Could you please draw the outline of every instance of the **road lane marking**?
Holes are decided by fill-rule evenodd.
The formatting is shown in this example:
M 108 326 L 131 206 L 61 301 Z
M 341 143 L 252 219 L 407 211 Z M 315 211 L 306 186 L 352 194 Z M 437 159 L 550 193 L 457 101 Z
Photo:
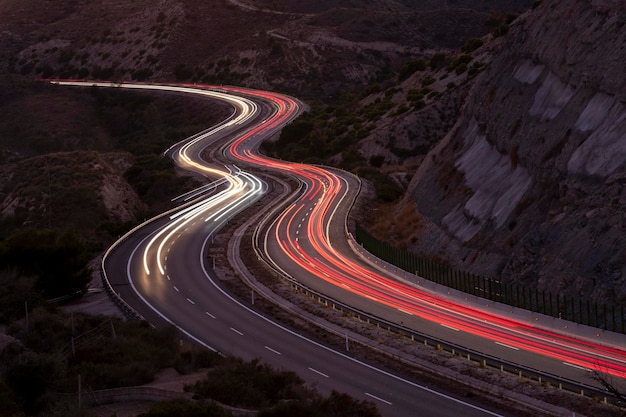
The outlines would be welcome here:
M 230 329 L 234 332 L 242 336 L 243 336 L 243 333 L 232 327 Z
M 313 368 L 309 367 L 308 369 L 315 373 L 316 373 L 326 378 L 329 378 L 329 376 Z
M 456 328 L 445 324 L 440 323 L 440 325 L 446 328 L 450 329 L 454 331 L 458 331 L 460 330 Z
M 193 301 L 189 298 L 187 298 L 187 301 L 193 305 L 195 305 L 195 302 Z
M 208 312 L 205 312 L 205 314 L 214 319 L 217 317 Z
M 170 280 L 171 280 L 171 277 L 168 275 L 166 275 L 167 279 Z
M 175 286 L 172 287 L 178 292 L 180 292 L 180 290 Z
M 583 370 L 589 372 L 591 372 L 591 369 L 581 366 L 567 362 L 563 362 L 563 364 L 564 364 L 571 367 Z
M 388 401 L 376 396 L 366 392 L 365 394 L 370 397 L 387 404 L 390 405 L 392 405 L 392 403 Z
M 398 309 L 399 311 L 408 315 L 412 315 L 414 314 L 410 312 L 402 309 Z
M 267 346 L 264 346 L 266 349 L 278 355 L 282 355 L 281 353 Z
M 494 342 L 497 344 L 504 347 L 515 350 L 519 350 L 519 348 L 499 342 Z

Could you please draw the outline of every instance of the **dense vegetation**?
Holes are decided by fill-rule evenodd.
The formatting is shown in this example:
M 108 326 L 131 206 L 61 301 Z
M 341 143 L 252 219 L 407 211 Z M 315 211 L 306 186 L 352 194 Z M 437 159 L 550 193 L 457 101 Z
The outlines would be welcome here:
M 150 382 L 158 370 L 175 364 L 177 355 L 176 331 L 170 327 L 154 329 L 144 322 L 125 322 L 105 317 L 76 314 L 70 315 L 37 297 L 34 288 L 23 285 L 20 294 L 5 292 L 0 295 L 0 304 L 12 306 L 7 322 L 7 334 L 14 339 L 0 351 L 0 395 L 10 407 L 11 415 L 62 415 L 69 410 L 64 405 L 62 414 L 51 413 L 65 400 L 61 393 L 75 393 L 79 374 L 85 391 L 124 386 L 132 386 Z M 5 275 L 1 277 L 4 284 L 10 284 L 14 281 Z M 20 295 L 27 297 L 28 301 L 15 299 Z M 16 308 L 17 301 L 21 301 L 21 310 Z

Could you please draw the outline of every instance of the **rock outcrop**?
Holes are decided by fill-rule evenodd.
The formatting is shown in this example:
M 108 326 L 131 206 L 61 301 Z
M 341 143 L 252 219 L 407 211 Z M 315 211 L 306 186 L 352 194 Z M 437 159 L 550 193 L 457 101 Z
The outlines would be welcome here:
M 455 267 L 512 282 L 526 283 L 541 289 L 626 305 L 626 50 L 626 2 L 606 0 L 548 0 L 517 19 L 509 31 L 504 48 L 474 86 L 460 121 L 438 147 L 434 148 L 411 182 L 399 213 L 408 205 L 414 205 L 423 225 L 414 239 L 412 250 L 418 253 L 445 258 Z

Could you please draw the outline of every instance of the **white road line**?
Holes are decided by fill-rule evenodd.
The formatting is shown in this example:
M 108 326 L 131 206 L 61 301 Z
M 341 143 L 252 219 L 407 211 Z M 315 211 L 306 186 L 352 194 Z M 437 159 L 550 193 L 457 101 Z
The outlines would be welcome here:
M 208 312 L 205 312 L 205 314 L 214 319 L 217 317 Z
M 515 350 L 519 350 L 519 348 L 499 342 L 494 342 L 497 344 L 504 347 Z
M 171 277 L 168 275 L 166 276 L 168 280 L 171 280 Z
M 308 369 L 315 373 L 316 373 L 326 378 L 329 378 L 329 376 L 313 368 L 309 367 Z
M 234 332 L 242 336 L 243 336 L 243 333 L 232 327 L 230 329 Z
M 589 372 L 591 372 L 591 369 L 585 367 L 570 363 L 566 362 L 563 362 L 563 364 L 564 364 L 571 367 L 583 370 Z
M 366 392 L 365 394 L 370 397 L 387 404 L 390 405 L 392 405 L 392 403 L 379 397 L 378 397 Z
M 281 353 L 267 346 L 264 346 L 266 349 L 278 355 L 282 355 Z
M 172 287 L 178 292 L 180 292 L 180 290 L 175 286 Z
M 410 312 L 402 309 L 399 309 L 397 310 L 408 315 L 412 315 L 414 314 Z
M 187 297 L 187 301 L 193 305 L 195 305 L 195 302 L 188 298 Z
M 450 329 L 454 331 L 459 331 L 459 329 L 453 327 L 445 324 L 440 323 L 440 325 L 446 328 Z

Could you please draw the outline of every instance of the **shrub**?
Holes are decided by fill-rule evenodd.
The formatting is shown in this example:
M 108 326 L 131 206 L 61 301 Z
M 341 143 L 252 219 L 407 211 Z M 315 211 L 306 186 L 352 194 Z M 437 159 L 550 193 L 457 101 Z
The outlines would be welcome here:
M 414 73 L 418 71 L 424 71 L 427 67 L 427 62 L 423 59 L 415 59 L 409 61 L 402 66 L 398 74 L 398 81 L 402 81 L 406 79 Z
M 208 372 L 207 379 L 195 383 L 190 389 L 200 398 L 209 398 L 232 406 L 251 407 L 266 407 L 277 404 L 281 400 L 303 398 L 307 392 L 304 388 L 302 379 L 293 372 L 279 371 L 266 364 L 262 364 L 257 359 L 249 362 L 233 359 L 230 366 L 223 365 Z
M 468 53 L 472 52 L 481 47 L 484 43 L 482 39 L 478 38 L 469 38 L 465 43 L 461 49 L 464 52 Z
M 433 69 L 437 69 L 442 68 L 444 67 L 448 59 L 445 53 L 435 53 L 431 58 L 429 62 L 429 66 Z

